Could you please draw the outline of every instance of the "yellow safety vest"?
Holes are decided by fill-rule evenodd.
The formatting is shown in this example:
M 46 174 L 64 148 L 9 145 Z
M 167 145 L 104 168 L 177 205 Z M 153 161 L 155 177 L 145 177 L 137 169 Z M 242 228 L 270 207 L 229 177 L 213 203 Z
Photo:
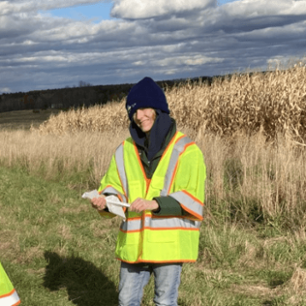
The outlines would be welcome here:
M 165 150 L 151 180 L 147 180 L 139 155 L 138 149 L 132 138 L 128 138 L 118 147 L 107 172 L 103 178 L 99 189 L 100 193 L 114 193 L 123 201 L 131 203 L 138 198 L 151 200 L 155 197 L 170 196 L 177 200 L 187 214 L 183 216 L 162 216 L 154 215 L 150 210 L 140 213 L 126 211 L 126 220 L 122 222 L 118 236 L 116 250 L 117 259 L 131 263 L 147 262 L 154 263 L 187 262 L 192 262 L 196 260 L 198 255 L 199 229 L 202 220 L 204 197 L 204 184 L 206 173 L 203 155 L 198 146 L 181 132 L 176 133 Z M 100 214 L 105 217 L 114 217 L 107 211 Z
M 12 284 L 0 262 L 0 305 L 3 306 L 11 306 L 18 305 L 20 304 L 20 300 L 18 295 Z

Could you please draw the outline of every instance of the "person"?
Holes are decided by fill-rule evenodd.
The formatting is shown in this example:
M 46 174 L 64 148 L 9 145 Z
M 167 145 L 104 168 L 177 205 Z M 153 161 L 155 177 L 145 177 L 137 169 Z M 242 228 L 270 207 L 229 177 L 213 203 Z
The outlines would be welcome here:
M 12 306 L 19 305 L 20 303 L 20 299 L 10 280 L 7 275 L 0 261 L 0 305 L 3 306 Z
M 119 288 L 119 306 L 135 306 L 141 304 L 144 288 L 148 282 L 151 274 L 154 274 L 155 287 L 154 304 L 159 305 L 177 305 L 178 291 L 182 266 L 183 262 L 195 262 L 198 256 L 199 230 L 203 217 L 204 187 L 206 173 L 203 155 L 197 145 L 181 132 L 177 131 L 175 120 L 171 117 L 164 91 L 150 78 L 146 77 L 131 88 L 126 100 L 126 107 L 130 122 L 129 130 L 131 136 L 120 145 L 112 157 L 109 168 L 104 176 L 98 189 L 100 196 L 91 200 L 91 204 L 103 217 L 110 218 L 115 216 L 107 210 L 105 195 L 116 195 L 121 201 L 130 203 L 130 207 L 125 210 L 126 218 L 121 224 L 116 245 L 116 256 L 121 262 Z

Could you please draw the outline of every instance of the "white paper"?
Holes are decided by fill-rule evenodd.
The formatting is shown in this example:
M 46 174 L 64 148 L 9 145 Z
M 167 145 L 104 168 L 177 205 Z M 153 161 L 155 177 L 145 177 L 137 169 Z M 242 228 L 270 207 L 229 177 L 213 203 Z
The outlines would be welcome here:
M 129 207 L 130 205 L 131 204 L 120 202 L 120 201 L 117 196 L 112 195 L 110 196 L 105 197 L 106 201 L 106 205 L 108 208 L 109 212 L 110 212 L 121 217 L 125 220 L 126 218 L 123 208 L 124 207 Z M 92 200 L 90 199 L 96 198 L 100 196 L 97 190 L 92 190 L 94 191 L 86 192 L 82 195 L 82 198 L 86 198 Z
M 108 199 L 107 198 L 107 203 L 112 204 L 114 204 L 118 206 L 125 207 L 130 207 L 130 204 L 122 202 L 121 203 L 117 197 L 115 197 L 116 199 L 116 201 L 114 201 L 110 199 L 107 197 Z
M 82 195 L 82 198 L 86 198 L 90 199 L 90 200 L 94 198 L 98 198 L 100 196 L 97 190 L 92 190 L 94 191 L 86 192 Z
M 121 204 L 119 198 L 113 195 L 106 197 L 106 205 L 108 208 L 109 212 L 110 212 L 117 215 L 122 217 L 125 220 L 126 217 L 122 206 L 119 204 Z

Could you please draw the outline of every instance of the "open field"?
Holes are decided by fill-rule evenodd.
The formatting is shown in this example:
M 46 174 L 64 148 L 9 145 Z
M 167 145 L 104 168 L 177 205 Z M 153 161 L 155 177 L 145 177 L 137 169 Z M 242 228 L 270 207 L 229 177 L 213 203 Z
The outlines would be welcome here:
M 29 130 L 32 126 L 37 128 L 45 121 L 49 119 L 51 115 L 57 115 L 61 110 L 49 109 L 46 110 L 38 110 L 34 112 L 31 110 L 12 111 L 0 113 L 0 127 L 3 131 L 3 129 L 8 129 L 12 130 L 21 129 Z
M 15 285 L 21 297 L 23 305 L 116 305 L 119 264 L 114 258 L 115 242 L 119 220 L 102 220 L 86 201 L 80 198 L 80 192 L 71 185 L 67 187 L 63 182 L 53 182 L 29 175 L 22 170 L 1 168 L 0 173 L 1 184 L 0 191 L 0 239 L 1 261 Z M 275 226 L 242 226 L 237 222 L 224 222 L 216 217 L 208 218 L 203 224 L 201 230 L 200 252 L 197 264 L 184 264 L 179 300 L 179 305 L 189 306 L 210 305 L 304 305 L 305 281 L 306 277 L 305 266 L 305 231 L 301 228 L 294 231 L 287 231 Z M 153 282 L 145 290 L 143 305 L 152 305 Z
M 199 260 L 194 264 L 184 264 L 179 299 L 180 306 L 247 306 L 306 305 L 306 175 L 304 126 L 306 87 L 305 69 L 298 67 L 291 70 L 271 74 L 262 82 L 259 75 L 249 79 L 243 76 L 222 83 L 217 81 L 209 90 L 205 84 L 179 88 L 166 93 L 173 116 L 177 121 L 179 128 L 195 139 L 204 155 L 207 168 L 205 204 L 205 218 L 201 228 Z M 21 119 L 19 129 L 3 129 L 0 123 L 0 259 L 19 292 L 24 305 L 77 305 L 81 306 L 102 305 L 116 305 L 119 263 L 114 259 L 115 242 L 120 219 L 103 220 L 81 196 L 83 192 L 97 187 L 115 149 L 128 134 L 125 110 L 122 102 L 104 106 L 61 113 L 37 128 L 25 129 Z M 152 305 L 153 284 L 151 281 L 145 292 L 143 306 Z

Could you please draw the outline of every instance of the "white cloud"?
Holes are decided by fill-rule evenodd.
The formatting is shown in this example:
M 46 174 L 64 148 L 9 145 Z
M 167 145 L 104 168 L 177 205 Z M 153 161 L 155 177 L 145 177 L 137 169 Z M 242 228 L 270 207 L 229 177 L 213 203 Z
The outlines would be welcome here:
M 170 67 L 177 66 L 184 66 L 184 65 L 188 66 L 192 66 L 196 65 L 197 66 L 202 65 L 207 63 L 218 62 L 222 62 L 222 59 L 218 58 L 213 58 L 205 56 L 199 54 L 197 55 L 192 55 L 178 56 L 174 58 L 170 57 L 155 61 L 154 65 L 161 66 L 166 66 Z
M 11 91 L 11 89 L 7 87 L 2 87 L 4 88 L 0 88 L 0 92 L 5 93 L 10 93 Z
M 230 16 L 238 16 L 241 18 L 251 18 L 267 16 L 293 15 L 300 15 L 306 13 L 306 1 L 302 0 L 298 1 L 294 0 L 241 0 L 237 2 L 230 3 L 225 6 L 218 7 L 218 10 Z
M 302 67 L 302 66 L 306 67 L 306 57 L 293 58 L 292 56 L 284 56 L 280 55 L 268 59 L 267 61 L 267 65 L 268 69 L 272 70 L 279 69 L 285 69 L 293 65 Z
M 143 61 L 137 61 L 133 63 L 135 66 L 144 66 L 145 64 L 145 62 Z
M 71 19 L 54 17 L 43 12 L 43 9 L 99 2 L 95 0 L 51 1 L 16 0 L 16 1 L 0 1 L 0 76 L 3 88 L 9 88 L 13 91 L 60 87 L 77 84 L 80 79 L 93 84 L 105 84 L 135 82 L 146 74 L 158 79 L 189 77 L 230 73 L 244 67 L 264 67 L 274 59 L 301 56 L 305 54 L 306 18 L 306 0 L 297 1 L 289 0 L 242 0 L 219 6 L 212 0 L 115 0 L 113 12 L 120 19 L 104 20 L 97 24 L 87 20 L 76 21 Z
M 201 10 L 209 7 L 216 6 L 216 0 L 153 0 L 115 0 L 115 4 L 111 12 L 113 17 L 129 19 L 139 19 L 156 17 L 166 15 L 170 15 L 178 13 L 183 13 L 187 11 L 197 10 Z

